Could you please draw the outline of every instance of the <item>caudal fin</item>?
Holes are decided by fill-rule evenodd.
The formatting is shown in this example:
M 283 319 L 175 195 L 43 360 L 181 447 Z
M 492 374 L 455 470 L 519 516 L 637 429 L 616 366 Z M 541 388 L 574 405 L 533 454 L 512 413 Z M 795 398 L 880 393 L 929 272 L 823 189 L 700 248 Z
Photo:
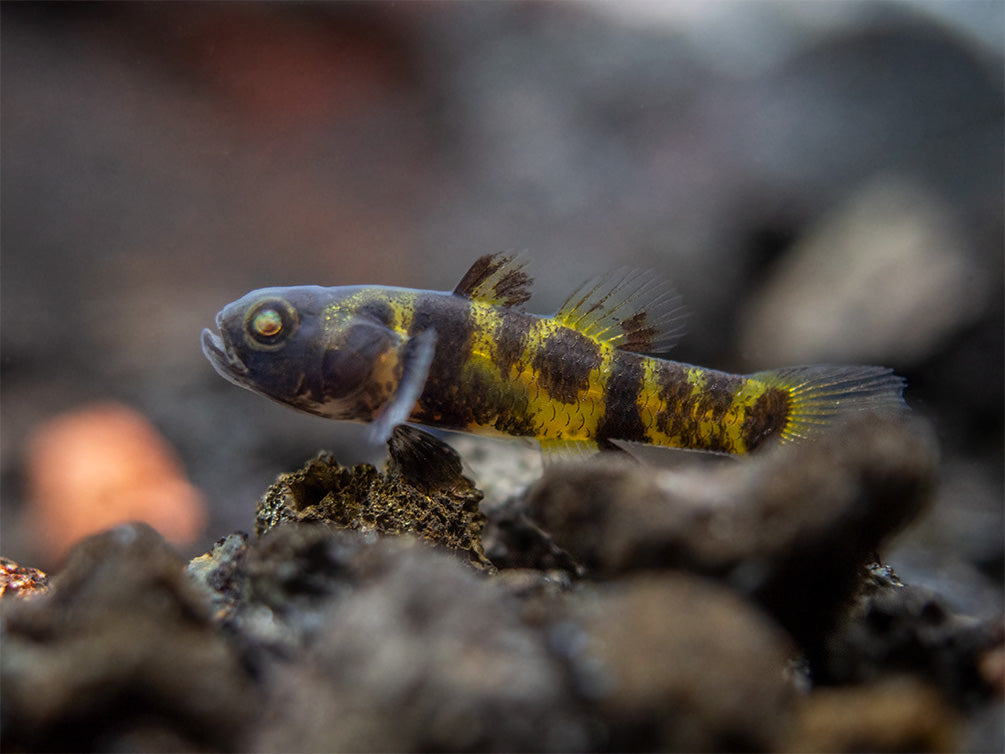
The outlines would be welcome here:
M 783 443 L 809 438 L 830 426 L 864 412 L 874 412 L 888 415 L 906 411 L 907 407 L 903 398 L 904 380 L 887 368 L 867 366 L 814 365 L 784 368 L 756 373 L 750 377 L 789 393 L 791 408 L 780 436 Z

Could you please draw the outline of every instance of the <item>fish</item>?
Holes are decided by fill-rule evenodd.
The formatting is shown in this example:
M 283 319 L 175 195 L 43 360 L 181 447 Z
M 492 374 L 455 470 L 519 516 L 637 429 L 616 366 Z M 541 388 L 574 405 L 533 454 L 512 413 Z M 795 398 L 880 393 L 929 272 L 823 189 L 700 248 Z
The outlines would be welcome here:
M 396 426 L 407 423 L 453 431 L 535 440 L 549 459 L 623 448 L 627 442 L 739 455 L 773 444 L 804 441 L 860 412 L 903 412 L 904 380 L 887 367 L 825 364 L 779 368 L 740 375 L 665 359 L 682 334 L 686 312 L 675 290 L 650 271 L 624 268 L 595 277 L 577 288 L 552 317 L 525 312 L 532 282 L 524 255 L 493 253 L 478 258 L 451 292 L 374 285 L 273 287 L 256 290 L 225 306 L 216 316 L 217 334 L 205 328 L 201 337 L 202 349 L 216 371 L 228 381 L 298 410 L 326 418 L 367 423 L 371 442 L 387 441 Z

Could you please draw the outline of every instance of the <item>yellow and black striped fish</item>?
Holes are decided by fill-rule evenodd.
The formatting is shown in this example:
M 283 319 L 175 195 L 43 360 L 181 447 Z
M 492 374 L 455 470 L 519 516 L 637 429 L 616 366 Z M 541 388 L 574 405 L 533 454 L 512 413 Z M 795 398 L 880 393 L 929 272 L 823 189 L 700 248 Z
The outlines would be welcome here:
M 378 286 L 325 287 L 299 286 L 256 290 L 225 307 L 216 317 L 219 335 L 203 330 L 202 348 L 217 371 L 232 382 L 300 410 L 329 418 L 369 422 L 373 440 L 387 439 L 395 425 L 406 422 L 471 433 L 533 438 L 548 452 L 610 448 L 621 441 L 731 453 L 749 452 L 776 438 L 783 443 L 804 438 L 851 413 L 864 410 L 895 411 L 903 408 L 903 380 L 884 367 L 805 365 L 740 376 L 658 358 L 673 345 L 681 329 L 681 306 L 674 292 L 644 271 L 618 271 L 584 283 L 551 318 L 525 313 L 531 280 L 520 257 L 492 253 L 478 259 L 451 293 Z

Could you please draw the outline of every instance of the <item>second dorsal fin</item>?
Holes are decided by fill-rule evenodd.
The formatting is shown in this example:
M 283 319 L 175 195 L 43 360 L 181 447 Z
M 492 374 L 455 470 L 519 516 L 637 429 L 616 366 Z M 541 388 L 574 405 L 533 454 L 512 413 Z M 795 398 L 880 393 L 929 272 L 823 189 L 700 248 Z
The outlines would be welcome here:
M 461 297 L 501 306 L 518 307 L 529 299 L 532 279 L 525 271 L 527 259 L 518 255 L 503 253 L 485 254 L 477 259 L 454 290 L 453 294 Z
M 622 268 L 588 280 L 569 297 L 554 317 L 557 321 L 592 338 L 623 350 L 644 353 L 664 353 L 672 348 L 684 332 L 684 321 L 687 315 L 678 293 L 650 270 Z

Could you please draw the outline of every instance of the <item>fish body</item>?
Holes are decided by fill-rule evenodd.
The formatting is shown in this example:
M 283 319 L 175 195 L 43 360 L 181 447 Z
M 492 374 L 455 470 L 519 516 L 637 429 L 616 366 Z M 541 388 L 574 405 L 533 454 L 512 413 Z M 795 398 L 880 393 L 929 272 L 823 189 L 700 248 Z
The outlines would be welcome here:
M 644 271 L 619 271 L 584 283 L 551 318 L 523 311 L 531 281 L 520 258 L 495 253 L 478 259 L 453 292 L 429 291 L 380 286 L 270 288 L 252 291 L 217 314 L 218 336 L 205 329 L 202 348 L 217 371 L 231 381 L 297 409 L 325 417 L 370 423 L 373 439 L 386 439 L 395 425 L 408 422 L 457 431 L 535 439 L 548 454 L 604 449 L 623 441 L 737 454 L 749 452 L 772 440 L 786 442 L 805 438 L 848 414 L 861 410 L 892 411 L 903 409 L 903 380 L 882 367 L 815 365 L 737 375 L 660 358 L 681 333 L 682 309 L 674 292 Z

